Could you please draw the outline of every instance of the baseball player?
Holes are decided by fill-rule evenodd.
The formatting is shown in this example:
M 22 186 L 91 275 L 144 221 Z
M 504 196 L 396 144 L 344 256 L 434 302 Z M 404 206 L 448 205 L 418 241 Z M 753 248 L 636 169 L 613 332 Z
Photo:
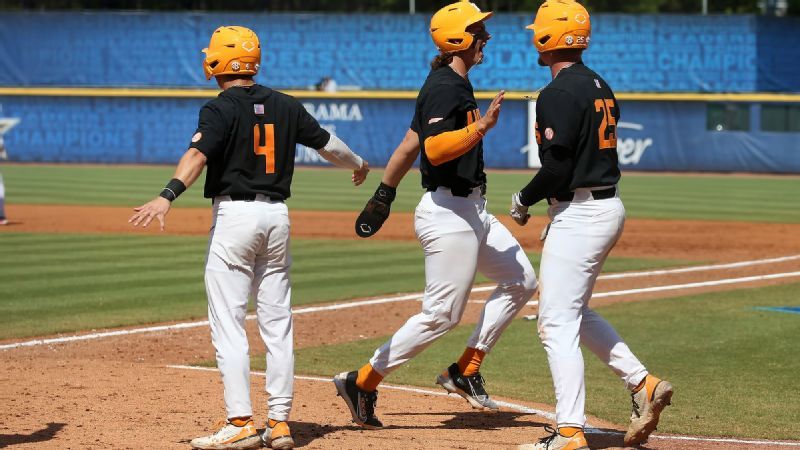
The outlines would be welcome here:
M 253 76 L 258 72 L 261 54 L 259 40 L 254 31 L 238 26 L 223 26 L 214 31 L 205 54 L 204 67 L 207 80 L 214 76 L 222 92 L 201 108 L 197 130 L 191 140 L 190 147 L 178 164 L 175 175 L 158 197 L 135 210 L 129 222 L 146 227 L 155 217 L 162 226 L 172 202 L 195 181 L 206 165 L 205 197 L 213 199 L 213 217 L 205 269 L 205 283 L 208 297 L 211 334 L 223 383 L 227 417 L 224 425 L 212 435 L 191 440 L 191 446 L 201 449 L 238 449 L 259 447 L 262 443 L 274 449 L 293 449 L 294 443 L 286 421 L 292 405 L 294 360 L 292 315 L 290 307 L 289 254 L 290 223 L 285 200 L 289 198 L 297 143 L 316 149 L 329 161 L 338 166 L 353 169 L 353 184 L 360 185 L 369 171 L 367 163 L 338 138 L 324 130 L 299 102 L 287 95 L 254 83 Z M 266 391 L 269 395 L 269 413 L 265 433 L 259 438 L 253 421 L 250 394 L 248 344 L 244 326 L 249 294 L 255 298 L 258 326 L 267 349 Z
M 587 306 L 596 280 L 610 251 L 622 234 L 625 212 L 617 187 L 620 175 L 617 153 L 616 125 L 620 117 L 619 106 L 613 92 L 602 78 L 582 63 L 582 53 L 589 45 L 591 30 L 589 14 L 583 6 L 572 0 L 546 0 L 540 7 L 532 24 L 533 42 L 539 53 L 539 64 L 550 68 L 553 79 L 540 93 L 536 105 L 536 133 L 542 167 L 527 186 L 512 196 L 511 217 L 522 226 L 529 220 L 528 207 L 543 199 L 548 200 L 551 223 L 546 235 L 540 269 L 541 287 L 538 324 L 539 335 L 547 354 L 555 389 L 557 430 L 537 444 L 522 445 L 518 448 L 544 450 L 589 448 L 583 434 L 585 392 L 583 359 L 579 344 L 584 344 L 612 369 L 632 392 L 633 415 L 623 443 L 627 446 L 643 443 L 656 427 L 662 409 L 669 404 L 673 391 L 671 384 L 650 375 L 609 323 Z
M 467 303 L 477 270 L 496 282 L 498 286 L 486 301 L 480 318 L 459 361 L 449 366 L 435 381 L 448 391 L 461 395 L 475 408 L 497 410 L 498 406 L 486 393 L 479 369 L 484 357 L 491 349 L 509 323 L 535 292 L 537 285 L 534 270 L 518 242 L 497 219 L 486 211 L 484 166 L 482 138 L 497 123 L 504 95 L 502 91 L 493 99 L 484 117 L 480 115 L 468 75 L 469 70 L 482 61 L 484 48 L 490 37 L 483 23 L 492 16 L 466 0 L 448 5 L 438 11 L 431 20 L 431 37 L 441 52 L 432 63 L 432 68 L 417 98 L 415 114 L 405 138 L 392 155 L 381 184 L 356 223 L 357 232 L 364 237 L 374 234 L 388 215 L 397 185 L 419 154 L 423 187 L 426 191 L 415 211 L 415 233 L 424 250 L 426 283 L 421 312 L 410 318 L 359 370 L 338 374 L 334 380 L 338 392 L 349 408 L 355 423 L 366 428 L 381 428 L 382 424 L 375 415 L 376 389 L 385 376 L 416 355 L 459 323 Z

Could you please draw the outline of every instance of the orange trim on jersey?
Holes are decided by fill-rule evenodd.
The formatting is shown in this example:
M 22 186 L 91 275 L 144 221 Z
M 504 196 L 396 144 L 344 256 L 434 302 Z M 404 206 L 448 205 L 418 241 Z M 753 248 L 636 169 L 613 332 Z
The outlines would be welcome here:
M 461 129 L 442 133 L 425 139 L 425 154 L 432 165 L 437 166 L 455 159 L 471 150 L 485 135 L 477 130 L 477 126 L 471 124 L 466 127 Z

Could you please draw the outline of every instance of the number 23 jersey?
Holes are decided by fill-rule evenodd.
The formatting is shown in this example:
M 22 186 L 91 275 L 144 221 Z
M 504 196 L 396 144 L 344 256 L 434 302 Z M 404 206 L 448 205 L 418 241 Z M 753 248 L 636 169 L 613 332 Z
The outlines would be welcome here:
M 219 195 L 242 194 L 263 194 L 274 200 L 284 200 L 289 198 L 297 143 L 313 149 L 322 149 L 331 137 L 295 98 L 258 84 L 247 87 L 232 87 L 220 93 L 218 97 L 205 104 L 200 111 L 198 127 L 189 146 L 202 152 L 208 159 L 204 197 L 211 198 Z
M 553 80 L 539 94 L 536 105 L 536 134 L 540 158 L 544 152 L 553 147 L 559 147 L 568 151 L 574 162 L 572 177 L 569 184 L 569 189 L 614 185 L 620 180 L 620 173 L 617 151 L 617 134 L 616 126 L 620 116 L 619 106 L 611 89 L 601 77 L 583 64 L 577 63 L 561 70 Z

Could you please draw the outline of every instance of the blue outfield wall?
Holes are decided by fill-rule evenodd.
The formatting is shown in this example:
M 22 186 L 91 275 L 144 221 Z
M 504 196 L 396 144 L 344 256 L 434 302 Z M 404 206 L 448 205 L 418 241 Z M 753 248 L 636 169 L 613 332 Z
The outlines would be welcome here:
M 207 99 L 76 97 L 36 97 L 0 96 L 5 116 L 21 119 L 20 123 L 3 136 L 11 161 L 40 162 L 175 163 L 187 148 L 196 126 L 198 110 Z M 621 162 L 626 169 L 664 171 L 738 171 L 781 173 L 800 173 L 800 140 L 795 133 L 771 133 L 759 131 L 760 103 L 751 104 L 750 132 L 706 131 L 706 104 L 702 102 L 620 101 L 622 119 L 618 125 L 618 147 Z M 393 149 L 405 134 L 413 112 L 414 100 L 330 99 L 301 99 L 322 125 L 341 137 L 374 166 L 385 166 Z M 499 124 L 487 136 L 485 142 L 485 160 L 489 168 L 524 168 L 529 166 L 528 147 L 529 108 L 527 101 L 506 101 Z M 328 165 L 314 150 L 299 147 L 296 157 L 297 164 Z M 480 106 L 485 109 L 489 101 L 481 101 Z
M 0 86 L 152 86 L 209 87 L 201 69 L 201 49 L 207 45 L 210 34 L 218 25 L 237 24 L 253 27 L 261 37 L 264 50 L 263 71 L 258 81 L 279 88 L 302 88 L 317 83 L 322 76 L 333 76 L 339 84 L 371 89 L 418 89 L 427 73 L 429 60 L 436 53 L 428 35 L 428 15 L 172 13 L 1 12 L 0 17 Z M 593 19 L 593 40 L 585 59 L 619 92 L 800 92 L 800 19 L 747 16 L 648 15 L 596 14 Z M 547 82 L 547 73 L 536 66 L 537 56 L 530 44 L 531 33 L 523 28 L 532 20 L 532 14 L 498 14 L 487 23 L 494 36 L 488 47 L 485 70 L 473 81 L 477 90 L 536 90 Z

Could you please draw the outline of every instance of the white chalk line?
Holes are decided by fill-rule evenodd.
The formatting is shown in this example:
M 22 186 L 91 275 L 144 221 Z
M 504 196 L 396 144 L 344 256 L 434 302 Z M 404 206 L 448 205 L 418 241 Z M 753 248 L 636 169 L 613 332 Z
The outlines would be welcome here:
M 716 438 L 693 436 L 652 434 L 649 439 L 694 441 L 757 445 L 770 445 L 800 447 L 800 442 L 773 441 L 767 440 L 756 440 L 729 438 Z M 409 392 L 440 397 L 452 397 L 462 399 L 456 394 L 451 394 L 438 390 L 433 390 L 393 384 L 381 384 L 381 389 Z M 514 403 L 502 401 L 495 401 L 502 407 L 526 414 L 534 414 L 545 418 L 551 421 L 555 421 L 555 414 L 550 412 Z M 169 365 L 165 367 L 176 369 L 214 372 L 218 372 L 217 368 L 180 365 Z M 623 435 L 623 432 L 603 430 L 593 427 L 585 427 L 586 434 L 617 435 Z M 295 375 L 296 380 L 323 382 L 332 382 L 332 378 L 309 376 L 303 376 Z M 265 377 L 265 372 L 251 371 L 251 375 Z
M 19 348 L 100 339 L 111 337 L 184 329 L 207 326 L 208 320 L 112 331 L 44 339 L 37 339 L 0 345 L 0 350 L 7 350 Z M 672 285 L 598 293 L 593 294 L 593 298 L 599 298 L 653 292 L 740 283 L 797 276 L 800 272 L 785 273 L 756 276 L 677 285 Z M 653 271 L 633 272 L 618 274 L 602 275 L 598 278 L 611 277 L 619 278 L 628 277 L 639 277 L 696 271 L 714 270 L 734 267 L 742 267 L 800 259 L 800 254 L 782 257 L 738 262 L 734 263 L 700 266 Z M 390 303 L 421 299 L 424 294 L 419 292 L 405 295 L 332 304 L 324 306 L 302 307 L 293 309 L 293 315 L 345 309 L 371 305 Z M 480 286 L 472 289 L 473 293 L 493 290 L 496 286 Z M 254 320 L 256 315 L 247 315 L 246 320 Z M 529 302 L 529 306 L 536 306 L 538 302 Z

